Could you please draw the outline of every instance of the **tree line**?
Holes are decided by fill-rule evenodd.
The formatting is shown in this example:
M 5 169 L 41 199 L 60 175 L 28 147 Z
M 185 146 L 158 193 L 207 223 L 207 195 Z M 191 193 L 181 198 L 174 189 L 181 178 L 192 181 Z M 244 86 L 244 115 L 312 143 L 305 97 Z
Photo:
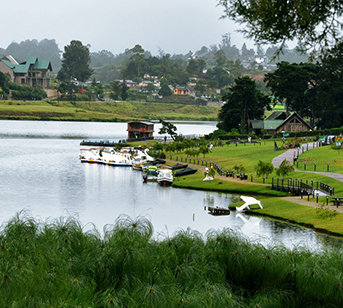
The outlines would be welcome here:
M 270 109 L 271 101 L 284 103 L 286 108 L 286 112 L 295 111 L 302 117 L 310 120 L 310 127 L 321 129 L 339 127 L 342 125 L 343 113 L 343 73 L 342 69 L 343 57 L 343 42 L 334 47 L 323 54 L 317 62 L 313 63 L 300 63 L 278 62 L 276 71 L 268 73 L 264 76 L 264 81 L 273 96 L 272 101 L 270 96 L 257 89 L 255 81 L 247 76 L 237 78 L 234 85 L 228 89 L 228 93 L 222 97 L 226 104 L 220 109 L 218 128 L 222 129 L 228 132 L 234 129 L 238 129 L 242 133 L 248 133 L 249 120 L 263 119 L 265 109 Z
M 282 53 L 283 48 L 288 40 L 298 40 L 298 51 L 310 52 L 310 62 L 304 62 L 299 64 L 280 61 L 275 71 L 266 75 L 264 79 L 267 86 L 275 97 L 286 104 L 286 109 L 298 112 L 301 116 L 310 118 L 312 127 L 325 128 L 339 127 L 342 125 L 343 111 L 342 65 L 343 45 L 341 29 L 343 25 L 343 21 L 339 18 L 343 11 L 343 3 L 339 0 L 330 0 L 323 2 L 319 0 L 282 1 L 267 0 L 260 2 L 244 0 L 218 0 L 218 5 L 224 9 L 222 18 L 230 18 L 244 26 L 242 31 L 247 38 L 252 38 L 259 44 L 279 44 L 276 55 Z M 227 131 L 240 125 L 241 131 L 246 131 L 248 119 L 261 118 L 261 110 L 265 105 L 265 97 L 255 89 L 252 81 L 246 78 L 236 79 L 235 85 L 224 98 L 227 103 L 221 110 L 219 127 Z M 247 100 L 247 93 L 252 98 Z

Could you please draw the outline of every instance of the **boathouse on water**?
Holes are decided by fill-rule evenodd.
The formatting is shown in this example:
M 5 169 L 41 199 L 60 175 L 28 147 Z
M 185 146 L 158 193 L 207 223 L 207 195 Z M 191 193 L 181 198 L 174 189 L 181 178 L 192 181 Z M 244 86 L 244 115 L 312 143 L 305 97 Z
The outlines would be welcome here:
M 154 124 L 150 122 L 132 121 L 133 122 L 128 122 L 128 129 L 127 127 L 128 135 L 128 139 L 153 139 L 154 125 Z

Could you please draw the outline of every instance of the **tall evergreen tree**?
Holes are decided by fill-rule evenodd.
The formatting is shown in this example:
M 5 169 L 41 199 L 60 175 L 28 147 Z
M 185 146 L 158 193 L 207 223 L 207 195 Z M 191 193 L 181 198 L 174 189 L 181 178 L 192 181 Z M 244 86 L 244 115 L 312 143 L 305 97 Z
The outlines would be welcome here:
M 235 79 L 235 84 L 223 98 L 225 102 L 219 113 L 219 119 L 218 128 L 226 131 L 230 131 L 233 129 L 239 129 L 241 133 L 246 133 L 249 128 L 249 120 L 258 119 L 262 119 L 265 108 L 270 109 L 269 103 L 270 101 L 268 97 L 256 88 L 255 81 L 247 76 Z
M 57 78 L 62 81 L 66 81 L 65 78 L 66 78 L 70 81 L 75 79 L 80 82 L 84 82 L 88 80 L 94 71 L 90 67 L 90 56 L 89 47 L 82 45 L 82 42 L 76 40 L 70 41 L 70 45 L 65 46 L 63 56 L 61 69 L 58 74 Z

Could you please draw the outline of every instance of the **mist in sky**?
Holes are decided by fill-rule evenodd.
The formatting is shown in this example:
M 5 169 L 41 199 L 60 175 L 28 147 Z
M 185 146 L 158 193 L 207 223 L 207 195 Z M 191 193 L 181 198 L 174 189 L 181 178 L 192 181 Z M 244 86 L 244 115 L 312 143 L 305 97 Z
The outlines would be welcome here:
M 158 54 L 160 50 L 172 54 L 185 54 L 190 51 L 194 52 L 204 46 L 218 45 L 226 32 L 231 34 L 231 44 L 240 49 L 245 41 L 249 48 L 255 48 L 254 43 L 243 38 L 242 34 L 236 32 L 241 26 L 228 19 L 219 19 L 223 13 L 223 7 L 216 7 L 216 0 L 175 0 L 171 1 L 161 0 L 150 0 L 146 1 L 138 0 L 61 0 L 57 1 L 49 0 L 17 0 L 15 3 L 8 1 L 1 4 L 3 30 L 0 37 L 0 48 L 6 48 L 13 41 L 18 43 L 27 39 L 31 40 L 54 39 L 61 50 L 73 40 L 79 40 L 85 45 L 90 45 L 90 52 L 105 50 L 110 51 L 114 54 L 118 54 L 139 44 L 154 55 Z

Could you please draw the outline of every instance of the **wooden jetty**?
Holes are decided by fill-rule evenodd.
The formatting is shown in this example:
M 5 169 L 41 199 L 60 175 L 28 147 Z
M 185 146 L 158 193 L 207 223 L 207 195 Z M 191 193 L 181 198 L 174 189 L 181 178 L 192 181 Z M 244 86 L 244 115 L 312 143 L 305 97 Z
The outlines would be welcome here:
M 122 146 L 125 145 L 120 142 L 119 143 L 115 141 L 109 140 L 83 140 L 80 142 L 80 146 L 103 146 L 112 147 L 120 145 Z
M 215 207 L 212 207 L 208 206 L 207 208 L 209 212 L 209 214 L 214 215 L 228 215 L 230 214 L 230 210 L 228 208 L 218 207 L 219 206 Z

